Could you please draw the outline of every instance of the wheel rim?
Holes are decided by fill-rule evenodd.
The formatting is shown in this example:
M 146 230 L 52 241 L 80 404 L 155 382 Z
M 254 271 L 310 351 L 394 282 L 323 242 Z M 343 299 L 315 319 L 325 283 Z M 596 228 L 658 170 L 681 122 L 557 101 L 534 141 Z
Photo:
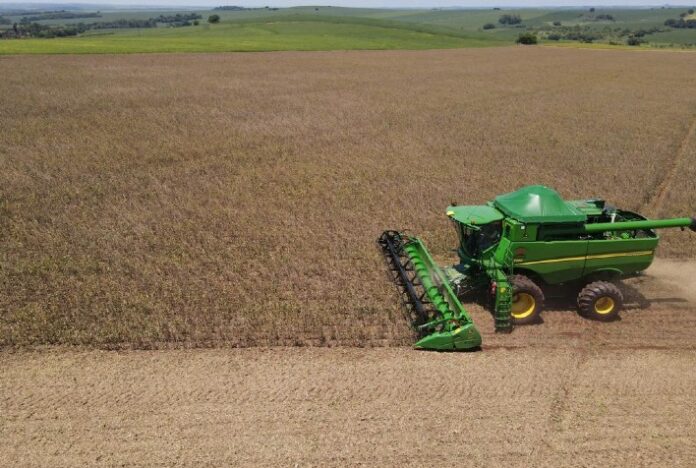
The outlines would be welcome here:
M 533 314 L 535 309 L 536 303 L 535 298 L 531 295 L 527 293 L 518 293 L 513 296 L 512 310 L 512 314 L 513 318 L 520 319 L 526 318 Z
M 608 296 L 604 296 L 599 298 L 595 303 L 594 308 L 596 313 L 603 315 L 609 314 L 614 310 L 615 306 L 615 302 L 612 298 Z

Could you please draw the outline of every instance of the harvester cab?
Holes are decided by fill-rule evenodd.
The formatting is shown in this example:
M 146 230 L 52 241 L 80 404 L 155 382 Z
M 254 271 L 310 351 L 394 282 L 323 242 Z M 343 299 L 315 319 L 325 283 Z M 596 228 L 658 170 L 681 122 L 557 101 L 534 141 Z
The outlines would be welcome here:
M 455 226 L 460 242 L 459 254 L 461 259 L 470 258 L 475 258 L 483 252 L 499 243 L 502 233 L 502 222 L 504 215 L 494 208 L 490 206 L 450 206 L 447 210 L 447 214 L 450 218 Z
M 564 201 L 556 191 L 544 186 L 530 186 L 498 197 L 484 205 L 447 207 L 447 214 L 454 226 L 459 240 L 457 265 L 441 268 L 436 264 L 420 239 L 397 231 L 386 231 L 377 239 L 393 278 L 399 289 L 418 337 L 415 347 L 431 349 L 468 349 L 480 347 L 481 338 L 469 314 L 459 300 L 473 293 L 489 297 L 492 305 L 496 331 L 509 332 L 513 326 L 538 322 L 544 303 L 545 295 L 560 286 L 576 287 L 578 308 L 582 316 L 607 322 L 616 318 L 623 304 L 623 295 L 614 281 L 643 272 L 652 262 L 659 238 L 655 230 L 661 228 L 687 227 L 696 232 L 696 218 L 649 220 L 639 214 L 609 206 L 601 199 Z

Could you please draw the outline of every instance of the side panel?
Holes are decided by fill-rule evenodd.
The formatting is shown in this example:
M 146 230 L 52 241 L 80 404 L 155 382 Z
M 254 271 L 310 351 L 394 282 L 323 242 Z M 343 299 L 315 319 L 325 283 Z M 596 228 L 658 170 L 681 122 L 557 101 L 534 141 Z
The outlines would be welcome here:
M 657 246 L 658 238 L 640 238 L 634 239 L 590 240 L 588 247 L 588 254 L 585 265 L 584 276 L 603 271 L 619 270 L 625 275 L 635 273 L 649 267 L 654 257 L 654 251 Z
M 515 242 L 512 246 L 515 267 L 534 272 L 540 276 L 547 284 L 555 284 L 578 279 L 583 275 L 588 246 L 588 240 L 571 241 L 527 242 Z

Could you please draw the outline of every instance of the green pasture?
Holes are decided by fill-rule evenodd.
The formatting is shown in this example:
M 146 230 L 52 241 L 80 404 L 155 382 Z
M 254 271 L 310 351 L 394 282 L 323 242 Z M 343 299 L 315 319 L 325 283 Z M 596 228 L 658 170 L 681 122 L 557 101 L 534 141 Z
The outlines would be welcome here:
M 430 49 L 511 45 L 520 33 L 530 29 L 551 32 L 554 22 L 561 22 L 562 26 L 609 32 L 609 36 L 616 36 L 620 30 L 662 27 L 667 18 L 677 18 L 684 8 L 607 9 L 597 8 L 593 13 L 586 9 L 509 9 L 427 10 L 367 9 L 311 6 L 280 9 L 263 8 L 239 11 L 198 11 L 203 17 L 198 26 L 172 28 L 162 24 L 157 28 L 101 30 L 92 30 L 78 37 L 43 39 L 0 40 L 0 54 L 119 53 L 162 52 L 213 52 L 236 51 L 385 49 Z M 189 13 L 194 10 L 103 11 L 100 18 L 49 20 L 40 22 L 52 25 L 109 21 L 120 19 L 142 19 L 179 13 Z M 656 45 L 696 44 L 696 30 L 673 30 L 644 36 L 646 41 Z M 502 14 L 514 14 L 522 17 L 522 25 L 504 26 L 497 21 Z M 206 21 L 210 14 L 220 14 L 221 24 L 210 25 Z M 596 15 L 611 14 L 616 21 L 596 21 Z M 482 30 L 485 23 L 495 23 L 495 29 Z M 18 22 L 22 17 L 7 17 Z
M 406 28 L 384 27 L 349 22 L 291 21 L 287 19 L 283 21 L 224 23 L 213 25 L 206 24 L 188 27 L 104 31 L 100 30 L 82 36 L 67 38 L 10 40 L 0 41 L 0 54 L 121 53 L 258 51 L 286 50 L 336 50 L 359 49 L 428 49 L 469 47 L 497 45 L 498 41 L 492 41 L 485 38 L 459 36 L 414 30 Z

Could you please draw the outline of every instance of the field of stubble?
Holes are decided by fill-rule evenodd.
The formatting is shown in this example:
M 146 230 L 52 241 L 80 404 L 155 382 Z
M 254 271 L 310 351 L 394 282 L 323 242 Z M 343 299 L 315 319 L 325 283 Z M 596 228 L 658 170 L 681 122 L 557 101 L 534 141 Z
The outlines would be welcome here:
M 660 215 L 688 215 L 696 205 L 694 120 L 696 104 L 696 61 L 687 53 L 502 48 L 417 52 L 353 52 L 184 55 L 1 57 L 0 124 L 0 345 L 69 344 L 124 347 L 291 345 L 399 345 L 411 342 L 373 241 L 384 228 L 405 228 L 422 235 L 435 255 L 445 256 L 457 241 L 443 213 L 449 202 L 478 203 L 531 182 L 554 186 L 566 197 L 602 196 L 619 205 Z M 691 258 L 696 255 L 696 242 L 686 233 L 669 233 L 659 255 Z
M 696 455 L 696 339 L 696 314 L 687 292 L 660 278 L 662 268 L 671 271 L 685 266 L 659 262 L 656 273 L 632 285 L 642 293 L 628 293 L 629 308 L 621 321 L 606 324 L 586 321 L 569 311 L 549 311 L 543 325 L 519 328 L 511 335 L 496 335 L 485 312 L 474 308 L 474 318 L 483 328 L 484 350 L 477 353 L 441 353 L 413 351 L 407 348 L 311 348 L 289 347 L 203 350 L 87 351 L 64 348 L 0 353 L 0 465 L 33 467 L 104 466 L 563 466 L 691 466 Z

